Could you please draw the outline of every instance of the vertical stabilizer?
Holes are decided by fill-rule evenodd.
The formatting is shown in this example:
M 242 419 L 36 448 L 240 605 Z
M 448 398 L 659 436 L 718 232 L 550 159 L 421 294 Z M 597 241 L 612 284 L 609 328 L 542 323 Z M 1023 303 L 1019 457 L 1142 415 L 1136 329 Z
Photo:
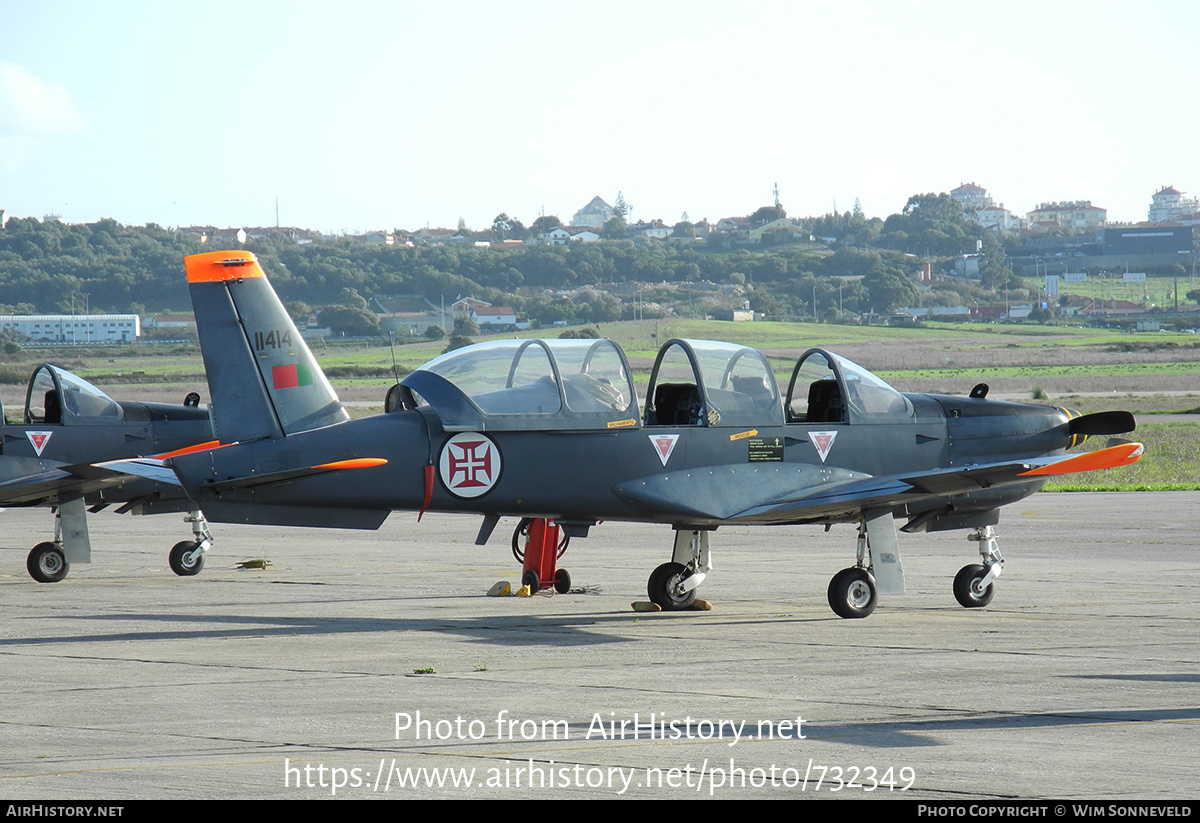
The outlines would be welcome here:
M 244 251 L 220 251 L 185 257 L 185 264 L 211 396 L 214 430 L 222 443 L 282 436 L 347 421 L 349 417 L 266 277 L 254 254 Z

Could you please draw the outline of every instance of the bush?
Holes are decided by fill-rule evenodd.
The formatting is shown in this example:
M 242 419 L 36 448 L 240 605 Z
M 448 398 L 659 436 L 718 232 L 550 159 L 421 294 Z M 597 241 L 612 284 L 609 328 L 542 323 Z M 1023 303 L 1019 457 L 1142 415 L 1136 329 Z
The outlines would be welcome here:
M 461 335 L 452 335 L 449 339 L 447 345 L 443 350 L 443 354 L 466 346 L 472 345 L 474 342 L 469 336 Z

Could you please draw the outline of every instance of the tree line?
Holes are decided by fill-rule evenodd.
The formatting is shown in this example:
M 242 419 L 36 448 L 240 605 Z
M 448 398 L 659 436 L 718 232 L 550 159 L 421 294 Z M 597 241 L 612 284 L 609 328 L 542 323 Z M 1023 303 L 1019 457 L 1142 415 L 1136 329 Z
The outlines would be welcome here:
M 806 231 L 829 240 L 787 242 L 753 248 L 719 241 L 682 244 L 627 239 L 556 246 L 533 244 L 511 249 L 480 248 L 470 244 L 381 246 L 348 239 L 301 245 L 281 234 L 255 239 L 245 246 L 257 254 L 281 297 L 301 311 L 335 304 L 364 310 L 368 298 L 418 294 L 436 304 L 469 295 L 496 304 L 511 305 L 521 314 L 546 324 L 562 318 L 604 322 L 646 315 L 648 302 L 660 307 L 677 297 L 679 287 L 701 282 L 728 285 L 723 297 L 776 317 L 822 317 L 826 319 L 923 303 L 950 305 L 987 296 L 997 287 L 1021 285 L 1003 265 L 1003 252 L 996 238 L 973 221 L 947 195 L 918 195 L 911 199 L 902 214 L 868 219 L 858 211 L 797 221 Z M 133 312 L 187 311 L 190 305 L 181 265 L 183 256 L 211 249 L 191 237 L 153 225 L 131 228 L 110 220 L 75 225 L 13 217 L 0 232 L 0 313 Z M 914 277 L 927 260 L 934 260 L 935 271 L 960 254 L 973 252 L 982 244 L 986 261 L 983 283 L 961 282 L 920 294 Z M 602 289 L 568 300 L 555 294 L 588 285 Z M 655 284 L 636 293 L 621 284 Z

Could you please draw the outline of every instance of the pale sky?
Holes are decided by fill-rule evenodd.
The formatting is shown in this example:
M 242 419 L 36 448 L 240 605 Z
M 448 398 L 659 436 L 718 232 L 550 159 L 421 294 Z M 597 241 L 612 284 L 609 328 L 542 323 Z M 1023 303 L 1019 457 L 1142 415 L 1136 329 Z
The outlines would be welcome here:
M 717 2 L 401 2 L 397 0 L 146 2 L 120 0 L 0 0 L 0 208 L 15 216 L 61 215 L 69 223 L 110 217 L 127 224 L 253 226 L 280 224 L 337 232 L 432 226 L 486 228 L 501 211 L 530 224 L 543 211 L 566 221 L 595 194 L 612 203 L 620 190 L 633 208 L 632 219 L 694 220 L 744 214 L 772 202 L 772 187 L 793 217 L 851 210 L 856 197 L 869 217 L 899 212 L 910 195 L 976 182 L 1020 215 L 1048 200 L 1091 200 L 1113 220 L 1144 221 L 1152 194 L 1165 185 L 1200 195 L 1200 3 L 1189 0 L 1117 2 Z

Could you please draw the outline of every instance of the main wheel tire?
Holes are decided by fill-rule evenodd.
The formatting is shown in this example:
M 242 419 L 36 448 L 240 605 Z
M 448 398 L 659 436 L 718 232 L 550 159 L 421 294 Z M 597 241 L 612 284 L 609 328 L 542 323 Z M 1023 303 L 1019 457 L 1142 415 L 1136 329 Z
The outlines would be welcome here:
M 52 583 L 61 581 L 66 577 L 69 571 L 69 565 L 60 546 L 52 542 L 44 542 L 36 545 L 30 552 L 27 558 L 27 571 L 34 580 L 44 583 Z
M 955 598 L 965 608 L 979 608 L 988 605 L 994 597 L 994 584 L 990 583 L 984 588 L 979 585 L 988 572 L 985 566 L 977 564 L 971 564 L 962 568 L 955 577 L 953 587 Z
M 680 594 L 675 589 L 676 585 L 686 574 L 686 567 L 681 564 L 673 562 L 669 562 L 661 565 L 655 569 L 649 577 L 647 592 L 650 600 L 666 611 L 685 610 L 691 607 L 697 597 L 695 589 Z
M 534 570 L 527 570 L 522 577 L 522 585 L 529 587 L 531 594 L 536 594 L 541 589 L 541 581 L 539 573 Z
M 864 618 L 873 613 L 877 604 L 877 592 L 873 578 L 864 568 L 852 567 L 840 571 L 831 579 L 827 593 L 829 605 L 836 614 L 843 618 L 851 619 Z
M 193 554 L 199 545 L 196 541 L 181 541 L 172 548 L 169 554 L 169 564 L 173 572 L 180 576 L 195 576 L 202 570 L 204 563 L 204 553 Z

